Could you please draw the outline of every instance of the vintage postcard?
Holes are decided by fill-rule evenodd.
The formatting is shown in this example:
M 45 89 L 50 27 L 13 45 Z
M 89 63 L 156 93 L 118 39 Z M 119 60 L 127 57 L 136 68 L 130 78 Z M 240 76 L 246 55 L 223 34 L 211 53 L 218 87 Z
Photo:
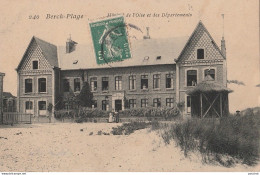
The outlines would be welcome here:
M 259 174 L 260 166 L 260 112 L 259 1 L 255 0 L 182 0 L 123 0 L 69 0 L 65 1 L 59 0 L 48 1 L 40 0 L 1 0 L 0 52 L 0 171 L 3 175 L 14 171 L 22 174 L 37 172 L 187 172 L 243 172 L 249 174 Z

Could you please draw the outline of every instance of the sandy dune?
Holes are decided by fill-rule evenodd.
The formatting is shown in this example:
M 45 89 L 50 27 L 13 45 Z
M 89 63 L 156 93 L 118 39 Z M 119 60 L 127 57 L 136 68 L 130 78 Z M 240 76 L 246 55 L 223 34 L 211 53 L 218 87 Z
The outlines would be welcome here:
M 209 165 L 202 164 L 199 157 L 194 155 L 190 158 L 185 158 L 179 148 L 172 144 L 165 146 L 163 141 L 156 132 L 151 132 L 147 129 L 138 131 L 128 136 L 97 135 L 98 131 L 106 132 L 110 132 L 112 127 L 118 126 L 117 124 L 99 123 L 85 123 L 81 124 L 73 123 L 57 123 L 53 124 L 38 124 L 7 127 L 0 126 L 0 171 L 13 171 L 26 172 L 35 171 L 39 172 L 46 171 L 64 171 L 68 172 L 75 171 L 245 171 L 250 172 L 259 170 L 259 166 L 253 167 L 249 167 L 242 165 L 238 165 L 232 168 L 227 168 L 219 166 Z M 93 135 L 88 134 L 93 131 Z

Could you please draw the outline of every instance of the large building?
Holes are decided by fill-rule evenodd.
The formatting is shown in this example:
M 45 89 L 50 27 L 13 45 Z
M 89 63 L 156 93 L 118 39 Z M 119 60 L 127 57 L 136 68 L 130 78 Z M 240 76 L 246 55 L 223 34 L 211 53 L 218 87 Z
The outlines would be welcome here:
M 184 102 L 185 106 L 185 113 L 189 114 L 191 110 L 191 100 L 186 91 L 203 81 L 206 75 L 210 75 L 213 80 L 226 87 L 227 85 L 226 54 L 225 41 L 223 37 L 221 43 L 221 49 L 216 43 L 200 20 L 190 37 L 181 37 L 162 39 L 153 39 L 149 36 L 145 36 L 143 40 L 135 40 L 131 41 L 131 48 L 132 58 L 122 61 L 101 65 L 97 65 L 92 45 L 80 45 L 70 39 L 67 40 L 66 45 L 58 47 L 36 37 L 32 37 L 28 47 L 23 56 L 17 68 L 18 80 L 18 84 L 17 103 L 19 112 L 31 113 L 36 116 L 47 115 L 47 108 L 49 104 L 57 104 L 61 98 L 65 99 L 71 94 L 79 94 L 84 82 L 88 82 L 93 93 L 95 102 L 92 107 L 104 110 L 124 110 L 127 101 L 129 108 L 154 107 L 172 107 L 179 102 Z

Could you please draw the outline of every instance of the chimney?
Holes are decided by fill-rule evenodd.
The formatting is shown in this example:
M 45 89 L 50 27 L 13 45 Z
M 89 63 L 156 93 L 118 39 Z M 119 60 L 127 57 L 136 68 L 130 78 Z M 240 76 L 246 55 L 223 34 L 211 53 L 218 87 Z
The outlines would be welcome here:
M 76 47 L 77 42 L 76 42 L 72 40 L 71 41 L 71 36 L 67 39 L 66 44 L 66 53 L 70 53 L 74 51 L 75 49 L 75 45 Z
M 221 42 L 221 51 L 226 58 L 226 49 L 224 36 L 223 35 Z
M 226 49 L 224 35 L 224 14 L 222 14 L 223 24 L 223 31 L 221 43 L 221 51 L 226 58 Z
M 149 31 L 149 27 L 146 27 L 147 33 L 147 35 L 142 37 L 144 38 L 142 39 L 150 39 Z

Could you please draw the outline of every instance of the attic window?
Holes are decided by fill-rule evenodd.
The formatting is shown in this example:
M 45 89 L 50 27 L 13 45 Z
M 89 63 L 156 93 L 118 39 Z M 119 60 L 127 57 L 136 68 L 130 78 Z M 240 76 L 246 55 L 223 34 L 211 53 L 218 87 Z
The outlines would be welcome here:
M 204 59 L 204 49 L 197 49 L 197 59 Z
M 38 61 L 34 61 L 32 62 L 33 64 L 33 69 L 38 69 Z
M 144 59 L 144 60 L 148 60 L 149 58 L 149 56 L 145 56 Z
M 161 60 L 161 56 L 157 56 L 156 60 Z

